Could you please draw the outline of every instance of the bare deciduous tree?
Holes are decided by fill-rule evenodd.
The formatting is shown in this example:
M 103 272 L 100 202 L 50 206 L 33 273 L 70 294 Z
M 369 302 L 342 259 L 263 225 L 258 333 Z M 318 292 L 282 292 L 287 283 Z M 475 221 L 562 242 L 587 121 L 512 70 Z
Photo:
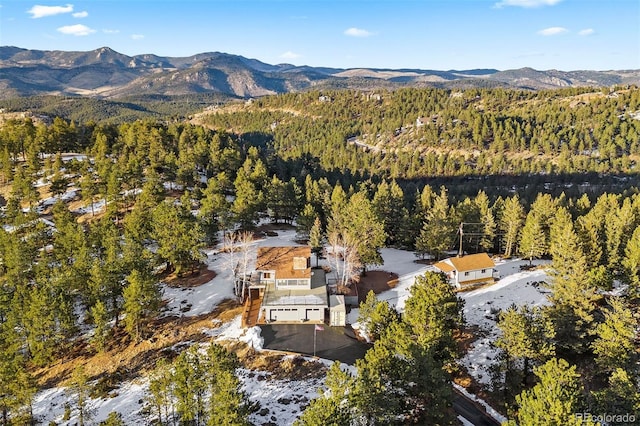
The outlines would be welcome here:
M 232 272 L 234 280 L 234 292 L 243 302 L 245 295 L 247 286 L 250 280 L 249 271 L 249 265 L 253 254 L 251 249 L 253 244 L 253 233 L 246 231 L 240 232 L 233 232 L 225 234 L 223 242 L 223 250 L 225 258 L 224 267 Z
M 361 263 L 357 253 L 357 244 L 354 238 L 339 233 L 334 231 L 329 234 L 328 241 L 331 254 L 329 261 L 331 267 L 335 273 L 338 285 L 349 286 L 351 282 L 361 267 Z

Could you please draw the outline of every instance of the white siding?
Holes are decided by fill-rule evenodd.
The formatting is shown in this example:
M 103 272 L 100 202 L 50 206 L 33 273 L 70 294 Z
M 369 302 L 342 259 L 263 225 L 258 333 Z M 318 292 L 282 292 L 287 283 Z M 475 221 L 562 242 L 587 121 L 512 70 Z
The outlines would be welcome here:
M 331 309 L 330 314 L 330 325 L 333 326 L 338 326 L 336 327 L 345 326 L 346 324 L 346 316 L 344 311 L 339 310 L 335 309 Z
M 342 295 L 330 295 L 330 326 L 346 326 L 346 314 L 345 297 Z
M 458 283 L 461 285 L 465 285 L 465 282 L 477 280 L 486 279 L 492 278 L 493 274 L 493 268 L 485 268 L 487 269 L 477 270 L 471 271 L 461 272 L 457 274 Z

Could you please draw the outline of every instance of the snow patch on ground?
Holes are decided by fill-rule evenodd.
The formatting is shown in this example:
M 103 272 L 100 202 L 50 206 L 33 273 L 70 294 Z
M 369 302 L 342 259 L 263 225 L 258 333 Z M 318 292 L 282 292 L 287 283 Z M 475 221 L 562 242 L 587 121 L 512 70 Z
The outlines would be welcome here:
M 222 270 L 217 267 L 217 262 L 214 261 L 209 263 L 208 268 L 216 271 L 216 277 L 206 283 L 196 287 L 185 288 L 164 286 L 164 291 L 163 298 L 168 302 L 166 306 L 166 315 L 172 315 L 197 316 L 211 312 L 218 304 L 227 299 L 234 299 L 232 275 L 230 271 Z
M 279 426 L 292 425 L 313 398 L 318 396 L 318 390 L 324 383 L 324 379 L 294 380 L 269 380 L 269 373 L 241 369 L 239 375 L 243 389 L 249 396 L 250 401 L 259 403 L 260 408 L 248 418 L 252 424 L 265 424 L 271 422 Z
M 207 334 L 221 341 L 228 340 L 244 342 L 255 350 L 262 350 L 264 345 L 264 339 L 261 335 L 261 328 L 257 326 L 245 329 L 241 325 L 241 315 L 237 315 L 231 322 L 223 323 L 217 328 L 207 331 Z
M 540 283 L 546 281 L 547 275 L 545 269 L 537 269 L 521 271 L 520 266 L 528 264 L 528 262 L 517 259 L 497 264 L 496 269 L 502 278 L 494 285 L 467 292 L 459 293 L 460 297 L 465 301 L 464 314 L 467 324 L 479 326 L 482 336 L 472 344 L 472 348 L 466 354 L 461 361 L 471 375 L 481 384 L 487 385 L 491 382 L 490 368 L 497 358 L 498 350 L 493 344 L 500 335 L 500 331 L 497 327 L 497 313 L 501 310 L 506 310 L 512 305 L 542 306 L 548 303 L 547 298 L 548 290 Z M 536 261 L 536 265 L 544 265 L 544 261 Z
M 71 211 L 78 214 L 86 214 L 93 213 L 95 214 L 103 211 L 106 207 L 106 202 L 105 198 L 100 200 L 92 203 L 86 206 L 77 208 L 77 209 Z
M 38 208 L 43 209 L 41 208 L 50 207 L 57 203 L 55 202 L 62 201 L 67 203 L 75 199 L 78 195 L 78 188 L 70 188 L 65 192 L 57 196 L 54 196 L 43 199 L 39 202 Z
M 114 397 L 105 399 L 89 399 L 86 406 L 90 419 L 85 424 L 97 424 L 105 420 L 111 412 L 120 412 L 125 425 L 144 425 L 148 423 L 141 413 L 143 406 L 143 402 L 148 383 L 147 379 L 141 379 L 133 382 L 126 382 L 113 392 Z M 53 421 L 60 426 L 72 426 L 78 424 L 78 415 L 75 407 L 76 395 L 69 392 L 66 388 L 56 387 L 39 392 L 35 397 L 33 407 L 34 415 L 39 424 L 48 424 Z M 71 415 L 68 421 L 62 421 L 65 411 L 65 402 L 71 406 Z
M 208 269 L 216 272 L 216 276 L 208 282 L 197 287 L 187 288 L 164 287 L 164 299 L 168 302 L 165 314 L 170 315 L 196 316 L 208 313 L 224 300 L 229 299 L 235 299 L 232 269 L 228 265 L 228 257 L 222 250 L 222 243 L 215 247 L 204 251 L 207 257 L 206 262 Z M 253 271 L 258 246 L 282 246 L 301 245 L 295 242 L 295 230 L 287 230 L 278 232 L 277 236 L 254 240 L 251 244 L 250 258 L 252 262 L 248 266 L 248 271 Z
M 428 271 L 435 271 L 431 265 L 424 265 L 415 262 L 416 258 L 414 254 L 405 250 L 401 250 L 388 248 L 383 248 L 381 252 L 384 262 L 378 269 L 394 273 L 398 275 L 398 281 L 395 287 L 378 295 L 378 300 L 386 300 L 400 312 L 404 312 L 404 305 L 410 294 L 410 288 L 414 283 L 416 277 L 422 275 Z

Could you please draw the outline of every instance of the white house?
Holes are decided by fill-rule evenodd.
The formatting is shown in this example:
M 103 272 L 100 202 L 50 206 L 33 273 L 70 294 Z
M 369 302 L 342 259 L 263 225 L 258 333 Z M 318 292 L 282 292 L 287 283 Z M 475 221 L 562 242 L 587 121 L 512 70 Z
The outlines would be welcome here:
M 495 264 L 491 258 L 485 253 L 479 253 L 465 256 L 449 258 L 432 265 L 438 270 L 446 274 L 452 284 L 459 288 L 463 288 L 479 284 L 490 283 L 494 281 L 493 275 Z
M 261 300 L 259 321 L 269 322 L 324 322 L 326 312 L 329 306 L 325 274 L 323 270 L 316 269 L 312 270 L 310 266 L 311 251 L 309 246 L 292 246 L 288 247 L 259 247 L 256 264 L 256 276 L 252 281 L 250 289 L 254 291 L 258 290 Z

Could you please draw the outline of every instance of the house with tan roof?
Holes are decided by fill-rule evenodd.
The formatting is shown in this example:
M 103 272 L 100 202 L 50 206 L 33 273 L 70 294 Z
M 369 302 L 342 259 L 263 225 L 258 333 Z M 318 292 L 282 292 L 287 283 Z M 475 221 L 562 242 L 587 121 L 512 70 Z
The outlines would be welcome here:
M 247 310 L 259 310 L 256 314 L 258 323 L 285 322 L 313 322 L 320 323 L 324 322 L 329 303 L 325 274 L 322 269 L 312 269 L 310 263 L 311 251 L 309 246 L 290 246 L 286 247 L 259 247 L 257 252 L 256 269 L 252 275 L 249 290 L 250 295 L 248 304 L 255 307 Z M 246 325 L 253 325 L 249 319 Z
M 433 265 L 436 269 L 446 274 L 450 282 L 458 288 L 463 288 L 481 284 L 490 283 L 494 282 L 493 274 L 495 267 L 494 261 L 485 253 L 476 254 L 447 258 Z

